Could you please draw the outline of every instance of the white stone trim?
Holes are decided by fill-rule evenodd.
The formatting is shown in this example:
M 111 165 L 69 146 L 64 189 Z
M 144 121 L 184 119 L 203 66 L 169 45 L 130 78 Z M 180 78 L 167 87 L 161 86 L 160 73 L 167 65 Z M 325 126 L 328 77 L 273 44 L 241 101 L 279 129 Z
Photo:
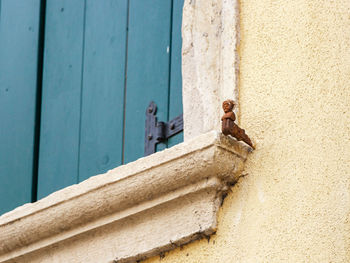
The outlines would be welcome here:
M 204 235 L 212 234 L 216 227 L 216 213 L 228 184 L 235 182 L 239 176 L 250 148 L 235 140 L 213 131 L 173 147 L 112 170 L 105 174 L 95 176 L 79 184 L 68 187 L 32 204 L 27 204 L 0 217 L 0 262 L 31 262 L 113 262 L 133 262 L 157 254 L 188 242 Z
M 184 137 L 185 141 L 198 135 L 213 130 L 220 130 L 220 118 L 222 114 L 221 103 L 227 99 L 234 99 L 238 104 L 238 63 L 239 59 L 237 49 L 239 42 L 239 12 L 237 0 L 185 0 L 183 15 L 183 23 L 182 32 L 183 38 L 182 61 L 183 89 L 184 121 Z

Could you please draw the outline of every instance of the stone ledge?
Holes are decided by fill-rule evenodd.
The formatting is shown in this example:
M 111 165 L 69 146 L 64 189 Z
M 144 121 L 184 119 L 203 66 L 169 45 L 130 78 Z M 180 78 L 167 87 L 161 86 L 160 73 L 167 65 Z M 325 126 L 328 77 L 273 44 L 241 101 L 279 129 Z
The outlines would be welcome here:
M 215 130 L 168 149 L 111 170 L 105 174 L 94 176 L 79 184 L 68 187 L 34 203 L 22 206 L 0 217 L 0 262 L 134 262 L 189 242 L 204 234 L 209 235 L 216 231 L 216 215 L 223 194 L 227 189 L 227 184 L 235 182 L 239 177 L 250 148 L 232 138 L 223 136 Z

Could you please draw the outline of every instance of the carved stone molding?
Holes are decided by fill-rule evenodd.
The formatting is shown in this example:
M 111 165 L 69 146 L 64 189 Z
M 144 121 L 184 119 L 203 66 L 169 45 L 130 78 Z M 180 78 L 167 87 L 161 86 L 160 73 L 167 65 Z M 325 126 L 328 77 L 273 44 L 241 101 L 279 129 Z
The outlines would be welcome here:
M 68 187 L 32 204 L 26 204 L 0 217 L 0 262 L 132 262 L 157 254 L 214 232 L 217 224 L 216 215 L 227 186 L 238 179 L 250 148 L 230 137 L 226 137 L 214 130 L 173 147 L 112 170 L 104 174 L 95 176 L 79 184 Z

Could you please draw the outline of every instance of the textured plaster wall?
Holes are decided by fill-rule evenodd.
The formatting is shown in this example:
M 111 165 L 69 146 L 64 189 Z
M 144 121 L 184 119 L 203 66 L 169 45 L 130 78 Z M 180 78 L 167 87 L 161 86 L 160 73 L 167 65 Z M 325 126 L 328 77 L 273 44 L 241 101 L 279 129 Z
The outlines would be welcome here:
M 241 59 L 239 76 L 240 120 L 241 124 L 257 144 L 257 149 L 247 160 L 245 174 L 233 188 L 221 208 L 217 233 L 208 241 L 204 239 L 165 254 L 165 257 L 157 257 L 144 261 L 148 263 L 221 262 L 350 262 L 350 0 L 240 0 L 240 16 L 241 38 L 239 53 Z

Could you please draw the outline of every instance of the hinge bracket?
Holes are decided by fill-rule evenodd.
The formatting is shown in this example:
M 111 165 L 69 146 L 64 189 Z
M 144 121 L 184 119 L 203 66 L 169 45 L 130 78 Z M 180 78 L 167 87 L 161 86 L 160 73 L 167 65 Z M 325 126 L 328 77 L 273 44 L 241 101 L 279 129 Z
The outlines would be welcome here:
M 151 102 L 147 108 L 146 111 L 145 134 L 145 141 L 144 156 L 151 155 L 149 154 L 155 153 L 156 149 L 156 144 L 161 142 L 165 142 L 169 138 L 174 135 L 178 134 L 179 132 L 183 131 L 183 116 L 182 114 L 176 117 L 168 122 L 158 122 L 156 117 L 157 107 L 155 103 Z

